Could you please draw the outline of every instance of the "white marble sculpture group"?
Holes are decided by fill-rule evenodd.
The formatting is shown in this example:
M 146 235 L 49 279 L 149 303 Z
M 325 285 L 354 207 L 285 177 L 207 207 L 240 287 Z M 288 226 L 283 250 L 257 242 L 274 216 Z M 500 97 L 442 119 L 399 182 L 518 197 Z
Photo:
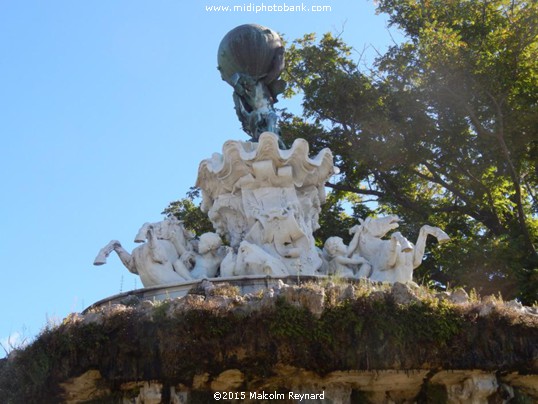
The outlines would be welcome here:
M 143 224 L 134 241 L 143 243 L 130 254 L 115 239 L 102 248 L 94 262 L 95 266 L 104 264 L 108 255 L 114 250 L 129 271 L 139 275 L 144 287 L 183 282 L 195 279 L 252 275 L 284 276 L 289 275 L 333 275 L 394 283 L 412 281 L 413 271 L 422 261 L 427 235 L 433 235 L 440 242 L 449 241 L 447 234 L 437 227 L 422 226 L 416 245 L 410 242 L 398 232 L 392 233 L 388 239 L 382 238 L 398 227 L 398 216 L 363 219 L 349 231 L 354 236 L 347 247 L 339 237 L 331 237 L 326 240 L 323 250 L 316 248 L 313 233 L 319 227 L 318 218 L 325 196 L 324 183 L 336 172 L 331 151 L 326 149 L 310 159 L 308 142 L 298 138 L 289 150 L 280 150 L 278 137 L 274 133 L 264 132 L 257 142 L 227 141 L 223 147 L 223 152 L 201 162 L 196 184 L 202 191 L 202 210 L 207 213 L 217 233 L 206 233 L 197 238 L 176 219 L 168 218 L 160 222 Z M 225 239 L 227 246 L 222 245 L 221 236 Z

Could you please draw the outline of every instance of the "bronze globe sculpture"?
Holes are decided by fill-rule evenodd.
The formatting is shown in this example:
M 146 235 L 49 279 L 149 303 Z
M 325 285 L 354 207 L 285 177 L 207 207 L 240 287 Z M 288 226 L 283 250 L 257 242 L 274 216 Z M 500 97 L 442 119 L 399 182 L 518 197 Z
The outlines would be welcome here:
M 284 68 L 284 47 L 280 36 L 271 29 L 255 24 L 247 24 L 236 27 L 226 34 L 220 44 L 218 51 L 218 66 L 222 79 L 234 88 L 233 98 L 237 115 L 242 124 L 243 130 L 250 135 L 253 141 L 257 141 L 262 132 L 268 131 L 279 135 L 278 118 L 273 106 L 277 101 L 277 95 L 283 92 L 286 83 L 278 78 Z

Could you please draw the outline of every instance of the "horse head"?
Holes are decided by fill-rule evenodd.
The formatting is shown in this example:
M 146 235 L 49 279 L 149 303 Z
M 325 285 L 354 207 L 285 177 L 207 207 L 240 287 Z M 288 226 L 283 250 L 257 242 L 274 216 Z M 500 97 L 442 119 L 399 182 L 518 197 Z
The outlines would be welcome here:
M 135 237 L 134 242 L 138 243 L 142 243 L 146 241 L 147 237 L 147 233 L 151 224 L 152 223 L 144 223 L 137 233 Z
M 369 217 L 365 220 L 359 219 L 360 223 L 360 227 L 362 232 L 368 233 L 372 236 L 378 238 L 382 238 L 389 232 L 399 227 L 398 223 L 401 219 L 396 215 L 383 216 L 385 217 L 375 218 Z
M 144 223 L 137 233 L 134 241 L 138 243 L 145 242 L 148 237 L 148 231 L 152 231 L 156 238 L 162 240 L 170 240 L 173 238 L 177 238 L 181 239 L 183 236 L 187 241 L 194 238 L 194 234 L 183 227 L 182 222 L 175 217 L 169 217 L 160 222 L 150 223 Z

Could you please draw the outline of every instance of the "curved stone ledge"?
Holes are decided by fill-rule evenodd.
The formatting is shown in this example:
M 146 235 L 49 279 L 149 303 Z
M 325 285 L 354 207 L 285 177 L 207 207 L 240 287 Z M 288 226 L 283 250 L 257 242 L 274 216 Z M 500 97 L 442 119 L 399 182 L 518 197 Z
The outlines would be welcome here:
M 138 289 L 114 295 L 98 301 L 86 308 L 82 313 L 83 314 L 107 305 L 114 304 L 123 304 L 127 302 L 131 299 L 161 301 L 168 299 L 172 299 L 186 296 L 192 290 L 199 286 L 204 282 L 210 282 L 214 285 L 228 284 L 239 288 L 238 292 L 242 295 L 249 293 L 253 293 L 265 289 L 277 288 L 280 282 L 289 285 L 299 285 L 306 282 L 326 280 L 330 280 L 330 277 L 323 275 L 303 275 L 299 277 L 294 275 L 279 277 L 260 275 L 251 275 L 249 276 L 222 278 L 221 277 L 195 280 L 192 281 Z M 345 280 L 350 283 L 357 283 L 361 280 L 352 280 Z

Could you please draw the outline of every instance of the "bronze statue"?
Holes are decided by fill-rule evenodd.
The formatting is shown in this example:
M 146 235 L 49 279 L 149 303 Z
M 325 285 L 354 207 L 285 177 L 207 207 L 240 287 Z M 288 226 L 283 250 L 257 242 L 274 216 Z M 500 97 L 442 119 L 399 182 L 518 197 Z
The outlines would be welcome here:
M 222 79 L 234 88 L 233 96 L 236 112 L 245 132 L 251 136 L 252 141 L 257 141 L 262 132 L 268 131 L 280 135 L 280 130 L 278 124 L 278 118 L 273 106 L 277 101 L 277 95 L 283 92 L 286 83 L 278 78 L 284 68 L 284 47 L 278 34 L 270 29 L 254 24 L 245 24 L 237 27 L 230 31 L 222 40 L 218 50 L 218 69 L 220 70 Z

